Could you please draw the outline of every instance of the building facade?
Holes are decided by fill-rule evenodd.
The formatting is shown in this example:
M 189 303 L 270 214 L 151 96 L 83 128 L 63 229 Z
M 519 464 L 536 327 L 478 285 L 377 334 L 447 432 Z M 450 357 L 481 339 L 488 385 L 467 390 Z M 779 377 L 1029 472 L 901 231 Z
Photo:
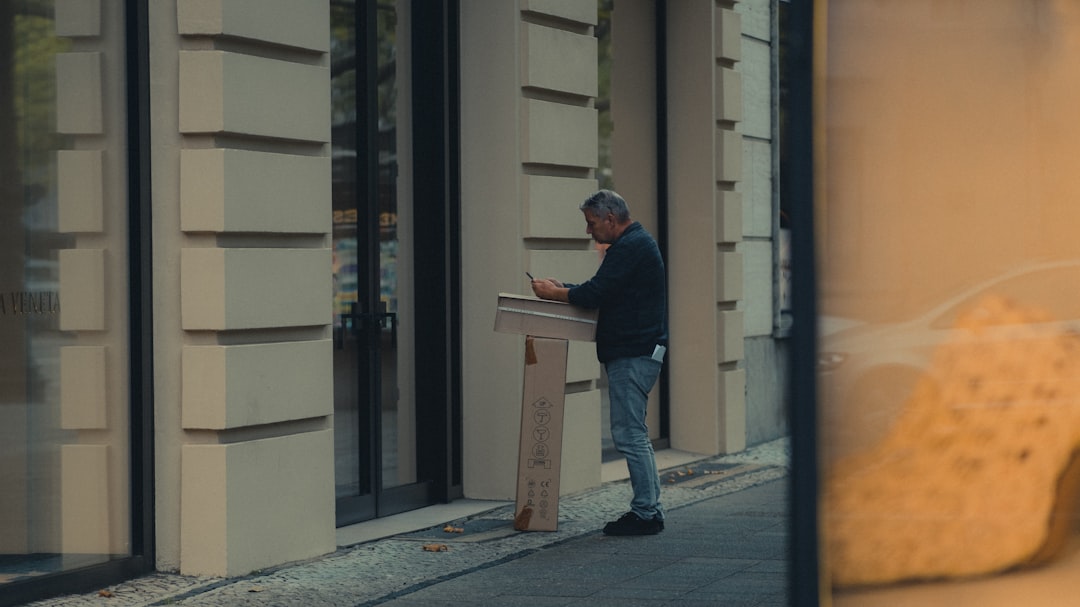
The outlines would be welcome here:
M 663 379 L 650 404 L 650 425 L 657 447 L 704 455 L 732 452 L 785 435 L 786 313 L 778 171 L 777 1 L 773 0 L 688 2 L 560 0 L 397 2 L 302 0 L 30 0 L 0 7 L 2 182 L 0 326 L 5 358 L 0 385 L 0 471 L 9 490 L 0 497 L 0 587 L 12 601 L 155 570 L 226 577 L 332 552 L 336 528 L 458 498 L 509 500 L 514 495 L 524 339 L 492 331 L 499 292 L 528 293 L 526 273 L 575 281 L 590 277 L 600 262 L 576 206 L 597 187 L 614 187 L 660 243 L 668 266 L 671 345 Z M 570 344 L 561 490 L 568 494 L 599 485 L 606 449 L 604 379 L 591 343 Z

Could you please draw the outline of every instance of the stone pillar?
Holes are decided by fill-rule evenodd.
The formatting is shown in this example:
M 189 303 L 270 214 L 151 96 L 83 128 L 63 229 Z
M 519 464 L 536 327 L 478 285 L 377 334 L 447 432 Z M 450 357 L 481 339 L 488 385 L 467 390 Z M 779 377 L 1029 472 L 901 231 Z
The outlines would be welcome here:
M 329 6 L 324 0 L 176 0 L 151 4 L 154 232 L 156 406 L 158 467 L 158 567 L 193 575 L 232 576 L 329 552 L 335 548 L 331 309 L 332 287 L 331 260 Z
M 744 311 L 738 306 L 743 297 L 742 255 L 735 247 L 742 241 L 743 195 L 737 187 L 743 178 L 743 138 L 736 126 L 742 119 L 742 82 L 736 67 L 741 58 L 741 19 L 732 2 L 668 3 L 668 45 L 667 49 L 669 161 L 669 285 L 671 316 L 671 443 L 673 448 L 700 453 L 740 452 L 746 445 L 746 376 L 743 367 Z

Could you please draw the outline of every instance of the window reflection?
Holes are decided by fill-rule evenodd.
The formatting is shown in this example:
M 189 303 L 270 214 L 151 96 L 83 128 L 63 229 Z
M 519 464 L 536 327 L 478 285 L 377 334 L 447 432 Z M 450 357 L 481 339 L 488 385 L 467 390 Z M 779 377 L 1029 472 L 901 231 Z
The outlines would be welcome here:
M 415 408 L 412 371 L 412 222 L 408 143 L 411 137 L 409 90 L 409 2 L 331 2 L 333 138 L 333 211 L 335 353 L 335 429 L 337 497 L 368 496 L 385 489 L 416 482 Z M 358 26 L 368 19 L 374 19 L 368 40 Z M 377 361 L 378 377 L 367 376 L 366 362 Z
M 823 93 L 824 155 L 816 177 L 823 186 L 816 211 L 822 281 L 819 357 L 824 565 L 838 605 L 1039 604 L 1074 587 L 1080 560 L 1075 532 L 1077 493 L 1072 458 L 1080 444 L 1080 300 L 1074 292 L 1080 273 L 1080 247 L 1071 232 L 1080 214 L 1080 187 L 1070 161 L 1080 149 L 1080 128 L 1073 115 L 1080 92 L 1080 12 L 1072 2 L 1011 0 L 914 1 L 891 3 L 833 0 L 828 3 L 826 36 L 817 49 L 827 60 L 818 81 Z
M 106 132 L 61 133 L 58 89 L 74 94 L 86 94 L 57 75 L 61 67 L 100 60 L 103 81 L 117 87 L 123 86 L 123 38 L 102 36 L 99 22 L 83 29 L 72 4 L 45 1 L 0 3 L 0 585 L 99 563 L 130 554 L 127 396 L 120 387 L 125 376 L 123 305 L 127 294 L 110 292 L 105 297 L 114 302 L 104 331 L 97 325 L 89 342 L 82 340 L 82 325 L 69 332 L 60 330 L 63 310 L 76 310 L 82 302 L 61 297 L 61 252 L 82 248 L 106 251 L 111 259 L 107 274 L 124 284 L 126 226 L 114 218 L 126 210 L 123 171 L 123 112 L 112 107 L 105 112 Z M 79 175 L 68 174 L 67 191 L 63 190 L 65 158 L 77 163 L 106 157 L 107 175 L 92 176 L 98 189 L 109 192 L 106 215 L 113 232 L 63 219 L 62 207 L 79 211 L 105 196 L 102 191 L 83 190 Z M 93 400 L 94 412 L 88 413 L 80 391 L 93 392 L 91 384 L 108 388 L 109 400 Z M 108 3 L 99 18 L 119 22 L 123 15 L 118 3 Z M 100 360 L 111 375 L 89 372 L 83 362 Z M 82 40 L 59 33 L 58 29 L 97 33 Z M 93 247 L 81 241 L 81 232 L 92 233 Z M 105 99 L 123 99 L 115 89 L 104 92 Z M 62 156 L 77 150 L 87 151 L 87 155 Z

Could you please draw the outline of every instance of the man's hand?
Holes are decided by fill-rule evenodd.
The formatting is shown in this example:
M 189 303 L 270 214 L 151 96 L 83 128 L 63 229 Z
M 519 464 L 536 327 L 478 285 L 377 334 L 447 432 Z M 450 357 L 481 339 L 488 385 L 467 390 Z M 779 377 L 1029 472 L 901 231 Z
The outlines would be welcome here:
M 568 293 L 569 289 L 564 287 L 562 283 L 555 279 L 551 278 L 545 279 L 535 279 L 530 283 L 535 296 L 545 299 L 564 302 L 568 302 Z

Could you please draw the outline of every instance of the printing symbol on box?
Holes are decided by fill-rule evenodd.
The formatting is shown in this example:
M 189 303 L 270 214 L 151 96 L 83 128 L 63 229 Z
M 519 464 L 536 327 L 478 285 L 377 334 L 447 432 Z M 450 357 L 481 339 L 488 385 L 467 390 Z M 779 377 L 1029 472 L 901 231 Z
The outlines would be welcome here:
M 548 423 L 551 417 L 551 413 L 544 409 L 537 409 L 534 413 L 533 417 L 535 422 L 540 425 L 544 425 Z
M 551 469 L 551 461 L 546 459 L 528 459 L 528 468 L 535 468 L 540 467 L 546 469 Z
M 541 397 L 541 398 L 533 402 L 532 405 L 539 408 L 549 408 L 553 406 L 551 402 L 545 397 Z
M 541 426 L 534 428 L 533 433 L 534 439 L 538 442 L 543 442 L 547 440 L 550 434 L 550 430 L 544 426 Z
M 538 458 L 545 458 L 548 456 L 549 450 L 547 445 L 542 443 L 537 443 L 532 450 L 533 455 Z

